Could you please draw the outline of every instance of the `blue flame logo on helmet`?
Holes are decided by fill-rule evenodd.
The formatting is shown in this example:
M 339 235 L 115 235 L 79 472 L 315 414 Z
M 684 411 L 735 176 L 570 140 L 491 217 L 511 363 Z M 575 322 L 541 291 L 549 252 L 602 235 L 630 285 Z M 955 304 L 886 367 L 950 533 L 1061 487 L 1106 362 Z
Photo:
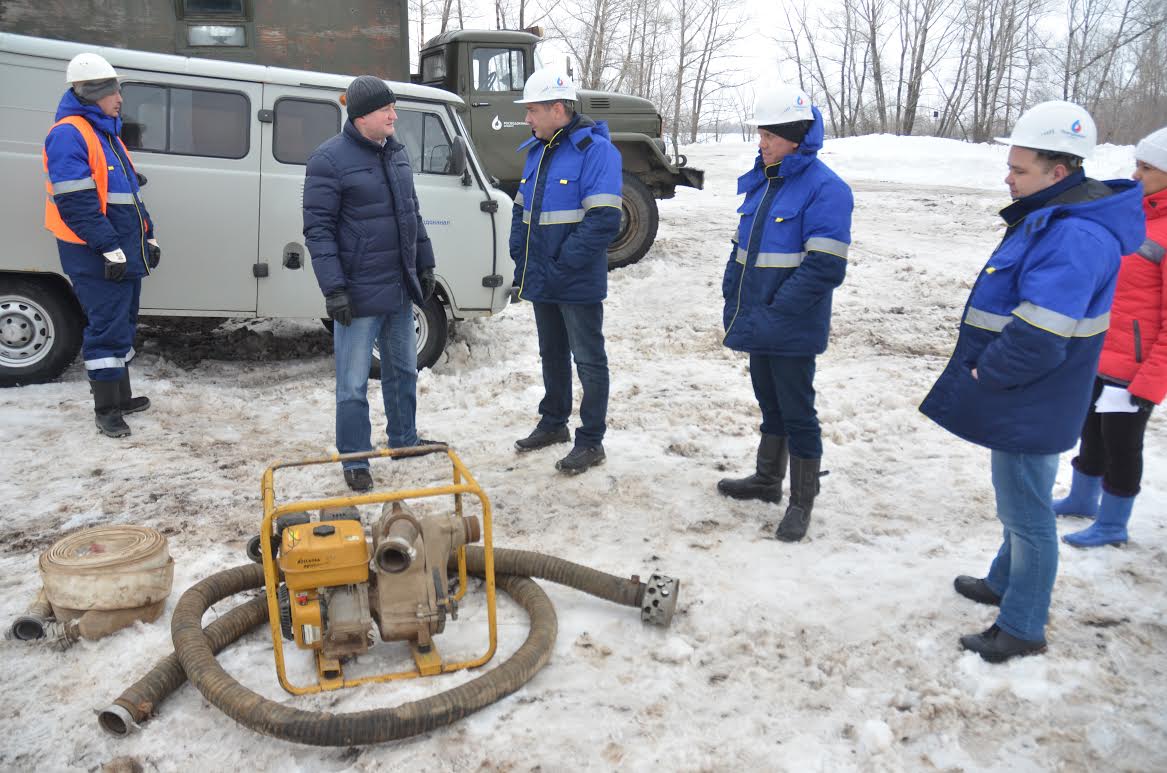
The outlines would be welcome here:
M 796 97 L 795 103 L 798 107 L 802 107 L 806 104 L 801 94 Z
M 556 80 L 556 85 L 560 87 L 562 87 L 565 85 L 563 80 L 561 77 L 557 77 Z
M 1079 134 L 1082 132 L 1082 124 L 1080 120 L 1075 120 L 1071 126 L 1072 133 Z

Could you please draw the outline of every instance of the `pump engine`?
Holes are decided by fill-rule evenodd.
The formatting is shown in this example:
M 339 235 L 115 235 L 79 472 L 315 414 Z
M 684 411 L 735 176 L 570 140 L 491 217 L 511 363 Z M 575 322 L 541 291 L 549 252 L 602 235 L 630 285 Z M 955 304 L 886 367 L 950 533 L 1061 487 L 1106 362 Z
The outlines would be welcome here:
M 323 678 L 337 674 L 339 661 L 364 653 L 373 645 L 375 630 L 383 641 L 409 641 L 420 654 L 432 651 L 432 637 L 443 632 L 447 618 L 457 619 L 457 603 L 449 591 L 447 568 L 456 549 L 481 539 L 479 519 L 472 516 L 416 516 L 402 502 L 384 502 L 380 519 L 373 525 L 368 539 L 355 506 L 321 511 L 318 521 L 305 512 L 286 515 L 276 519 L 277 560 L 284 579 L 277 590 L 282 636 L 302 649 L 317 650 Z

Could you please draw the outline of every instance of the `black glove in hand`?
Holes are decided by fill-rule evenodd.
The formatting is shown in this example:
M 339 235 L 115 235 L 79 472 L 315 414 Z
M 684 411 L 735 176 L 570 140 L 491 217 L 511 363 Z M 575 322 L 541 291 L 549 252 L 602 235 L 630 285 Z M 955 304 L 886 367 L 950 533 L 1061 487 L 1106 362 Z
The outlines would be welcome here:
M 152 271 L 159 265 L 162 252 L 159 245 L 155 239 L 149 239 L 146 245 L 147 253 L 146 255 L 147 265 Z
M 1132 394 L 1131 397 L 1131 402 L 1137 407 L 1140 412 L 1148 413 L 1155 407 L 1155 403 L 1145 398 L 1139 397 Z
M 421 289 L 423 303 L 429 300 L 433 294 L 435 287 L 434 269 L 430 268 L 425 268 L 418 273 L 418 277 Z
M 119 248 L 109 252 L 103 253 L 104 263 L 104 279 L 111 281 L 121 281 L 125 275 L 126 271 L 126 257 L 124 252 Z
M 329 294 L 325 298 L 327 315 L 335 322 L 345 326 L 350 326 L 353 316 L 349 297 L 346 291 L 340 290 Z

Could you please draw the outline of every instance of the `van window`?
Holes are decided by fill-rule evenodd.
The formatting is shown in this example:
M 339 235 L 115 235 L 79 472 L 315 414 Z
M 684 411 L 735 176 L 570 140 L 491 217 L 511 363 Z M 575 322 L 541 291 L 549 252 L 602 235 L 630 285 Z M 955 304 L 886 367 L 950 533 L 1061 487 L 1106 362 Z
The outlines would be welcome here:
M 246 96 L 237 92 L 130 83 L 122 86 L 123 102 L 122 110 L 123 124 L 122 137 L 129 149 L 170 154 L 242 159 L 249 151 L 250 129 L 250 103 Z
M 316 147 L 340 131 L 340 111 L 338 105 L 333 103 L 292 98 L 280 98 L 274 106 L 274 128 L 273 153 L 275 158 L 282 163 L 303 165 Z
M 442 120 L 437 114 L 401 108 L 397 108 L 396 139 L 406 147 L 414 173 L 443 174 L 450 174 L 451 141 Z
M 475 48 L 472 55 L 473 85 L 474 90 L 480 92 L 512 92 L 521 91 L 526 79 L 525 75 L 523 49 L 487 48 Z

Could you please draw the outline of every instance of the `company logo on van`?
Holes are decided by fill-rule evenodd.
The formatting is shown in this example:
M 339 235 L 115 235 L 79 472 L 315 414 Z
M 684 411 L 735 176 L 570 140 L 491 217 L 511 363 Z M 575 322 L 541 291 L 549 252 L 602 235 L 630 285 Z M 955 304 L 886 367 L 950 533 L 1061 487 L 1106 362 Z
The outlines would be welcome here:
M 511 128 L 523 126 L 527 126 L 524 121 L 502 121 L 499 115 L 496 115 L 491 122 L 491 128 L 495 131 L 499 131 L 505 128 Z

